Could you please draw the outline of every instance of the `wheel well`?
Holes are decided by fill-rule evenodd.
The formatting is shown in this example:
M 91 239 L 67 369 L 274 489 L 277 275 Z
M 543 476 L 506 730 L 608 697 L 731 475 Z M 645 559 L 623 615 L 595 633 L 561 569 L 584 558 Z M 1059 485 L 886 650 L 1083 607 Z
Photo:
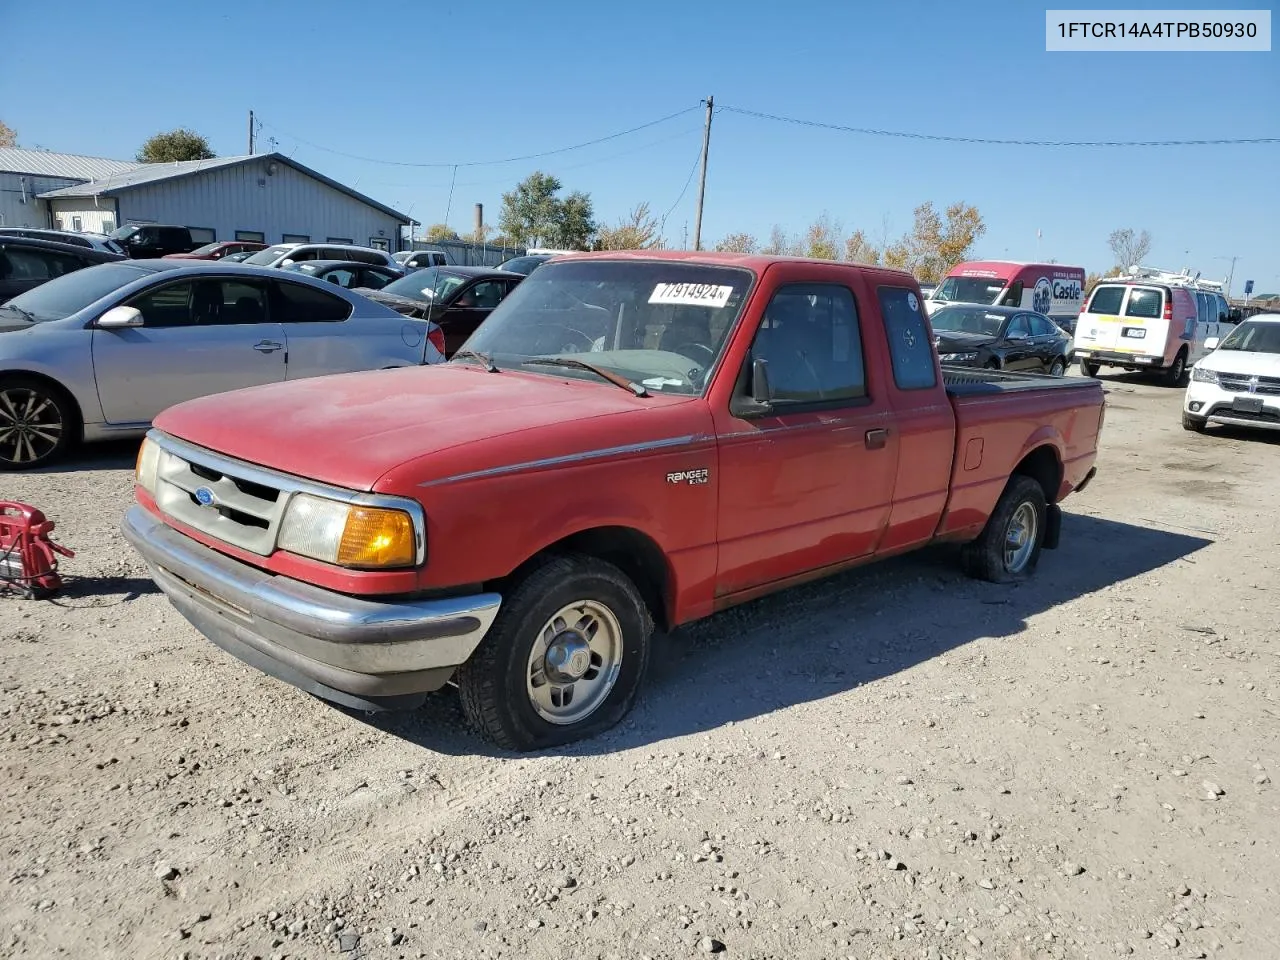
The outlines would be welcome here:
M 646 603 L 655 622 L 662 631 L 671 628 L 668 600 L 671 577 L 665 554 L 649 536 L 633 528 L 617 526 L 609 526 L 580 531 L 550 545 L 515 571 L 508 579 L 517 579 L 530 564 L 548 553 L 574 553 L 588 555 L 615 565 L 633 581 Z
M 0 370 L 0 385 L 9 380 L 20 379 L 33 381 L 43 384 L 66 400 L 68 404 L 68 413 L 73 419 L 74 433 L 72 439 L 77 442 L 83 438 L 83 414 L 73 394 L 65 387 L 55 379 L 44 374 L 22 370 Z
M 1025 456 L 1013 470 L 1013 474 L 1027 476 L 1034 479 L 1041 487 L 1049 504 L 1055 503 L 1062 481 L 1063 469 L 1055 449 L 1050 446 L 1041 446 Z

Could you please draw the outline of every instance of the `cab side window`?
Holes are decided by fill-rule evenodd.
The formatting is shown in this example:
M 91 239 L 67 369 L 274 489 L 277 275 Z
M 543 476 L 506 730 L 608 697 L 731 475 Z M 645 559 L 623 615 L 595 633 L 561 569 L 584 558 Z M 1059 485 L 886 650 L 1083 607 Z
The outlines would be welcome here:
M 901 390 L 927 389 L 937 386 L 937 359 L 919 299 L 913 290 L 900 287 L 880 286 L 877 293 L 889 346 L 895 384 Z
M 758 359 L 766 361 L 772 398 L 775 404 L 827 403 L 857 400 L 867 395 L 863 350 L 856 304 L 851 291 L 842 285 L 821 284 L 791 284 L 780 287 L 771 298 L 750 350 L 748 365 Z

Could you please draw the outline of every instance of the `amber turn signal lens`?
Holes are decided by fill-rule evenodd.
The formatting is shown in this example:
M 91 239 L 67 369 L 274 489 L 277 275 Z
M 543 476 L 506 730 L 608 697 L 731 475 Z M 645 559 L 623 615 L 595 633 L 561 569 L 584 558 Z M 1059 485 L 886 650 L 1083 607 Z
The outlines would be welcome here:
M 400 510 L 358 506 L 351 506 L 349 510 L 338 549 L 336 561 L 341 566 L 382 568 L 411 566 L 415 563 L 416 549 L 413 523 L 409 515 Z

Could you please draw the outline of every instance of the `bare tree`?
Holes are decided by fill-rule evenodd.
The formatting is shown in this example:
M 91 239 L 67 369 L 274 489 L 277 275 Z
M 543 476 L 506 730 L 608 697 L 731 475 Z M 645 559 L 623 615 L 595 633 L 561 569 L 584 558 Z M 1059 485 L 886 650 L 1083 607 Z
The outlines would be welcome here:
M 599 228 L 596 235 L 594 246 L 596 250 L 632 250 L 659 249 L 663 246 L 659 223 L 650 213 L 648 202 L 637 205 L 626 217 L 619 220 L 616 226 Z
M 1116 229 L 1109 235 L 1108 242 L 1115 258 L 1115 265 L 1125 271 L 1134 266 L 1140 265 L 1150 252 L 1152 241 L 1149 231 L 1145 230 L 1138 234 L 1131 228 Z
M 759 246 L 758 242 L 754 236 L 744 233 L 734 233 L 726 236 L 716 245 L 715 250 L 719 252 L 731 252 L 749 254 L 757 253 Z

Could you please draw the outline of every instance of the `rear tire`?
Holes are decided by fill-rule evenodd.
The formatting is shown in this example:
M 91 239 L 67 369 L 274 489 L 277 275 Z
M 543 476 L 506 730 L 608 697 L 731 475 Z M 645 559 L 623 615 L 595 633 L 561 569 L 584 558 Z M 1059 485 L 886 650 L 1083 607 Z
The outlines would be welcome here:
M 55 461 L 67 452 L 78 435 L 79 417 L 75 404 L 66 392 L 38 378 L 19 376 L 0 377 L 0 471 L 20 471 L 38 468 Z
M 1079 361 L 1079 367 L 1082 374 L 1087 377 L 1096 378 L 1100 370 L 1101 364 L 1083 357 Z
M 1185 352 L 1179 351 L 1172 365 L 1164 370 L 1161 378 L 1164 385 L 1169 386 L 1178 386 L 1183 383 L 1186 375 L 1186 356 Z
M 1192 416 L 1184 412 L 1182 415 L 1182 426 L 1184 430 L 1202 434 L 1206 432 L 1207 424 L 1207 419 Z
M 1047 501 L 1043 490 L 1038 482 L 1027 476 L 1018 474 L 1011 477 L 980 536 L 962 549 L 961 560 L 965 573 L 972 577 L 995 583 L 1009 583 L 1024 580 L 1033 573 L 1039 561 L 1046 527 Z
M 635 584 L 617 567 L 588 555 L 549 556 L 524 575 L 509 593 L 485 638 L 455 676 L 468 724 L 498 746 L 519 752 L 562 745 L 594 736 L 622 721 L 634 704 L 648 669 L 654 624 L 650 612 Z
M 1001 370 L 1001 365 L 999 359 L 991 358 L 984 365 L 984 369 L 995 370 Z
M 1053 362 L 1049 370 L 1049 375 L 1053 377 L 1061 377 L 1065 375 L 1066 369 L 1066 361 L 1061 358 L 1056 358 Z

